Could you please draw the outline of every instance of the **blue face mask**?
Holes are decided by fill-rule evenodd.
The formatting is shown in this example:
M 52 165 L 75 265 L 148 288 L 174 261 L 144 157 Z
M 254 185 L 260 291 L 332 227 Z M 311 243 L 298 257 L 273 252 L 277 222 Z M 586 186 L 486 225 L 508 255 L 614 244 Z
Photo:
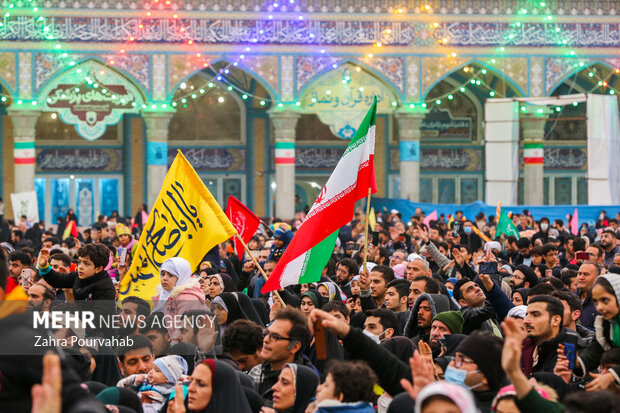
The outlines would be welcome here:
M 444 379 L 445 381 L 465 386 L 465 380 L 468 374 L 468 371 L 450 366 L 448 366 L 444 374 Z
M 472 390 L 484 384 L 481 382 L 473 386 L 469 386 L 465 384 L 465 380 L 468 375 L 474 373 L 479 372 L 479 370 L 471 371 L 471 372 L 466 370 L 460 369 L 450 366 L 448 366 L 444 374 L 444 380 L 448 382 L 458 384 L 471 390 Z
M 448 294 L 450 298 L 453 298 L 453 290 L 447 289 Z
M 465 234 L 471 234 L 472 230 L 472 228 L 470 227 L 464 227 L 464 229 L 463 229 Z

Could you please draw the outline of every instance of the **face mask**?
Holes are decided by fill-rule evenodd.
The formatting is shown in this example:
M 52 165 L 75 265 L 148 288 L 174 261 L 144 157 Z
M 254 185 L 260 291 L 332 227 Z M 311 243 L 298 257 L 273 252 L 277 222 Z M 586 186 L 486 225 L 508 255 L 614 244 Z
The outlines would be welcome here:
M 470 227 L 464 227 L 464 233 L 467 234 L 471 234 L 472 230 L 472 228 Z
M 546 231 L 547 230 L 549 225 L 547 224 L 549 223 L 541 223 L 541 225 L 540 226 L 543 231 Z
M 450 298 L 453 298 L 453 290 L 448 289 L 447 292 L 448 290 L 448 294 Z
M 599 218 L 600 220 L 604 220 L 605 216 L 604 214 L 600 214 Z
M 470 387 L 465 384 L 465 380 L 468 375 L 474 373 L 479 372 L 479 370 L 472 371 L 470 372 L 466 370 L 460 369 L 450 366 L 448 366 L 445 372 L 444 377 L 445 381 L 453 383 L 458 384 L 471 390 L 475 389 L 483 384 L 482 382 Z
M 376 344 L 380 344 L 381 342 L 380 336 L 373 333 L 367 330 L 363 330 L 363 334 L 372 339 Z

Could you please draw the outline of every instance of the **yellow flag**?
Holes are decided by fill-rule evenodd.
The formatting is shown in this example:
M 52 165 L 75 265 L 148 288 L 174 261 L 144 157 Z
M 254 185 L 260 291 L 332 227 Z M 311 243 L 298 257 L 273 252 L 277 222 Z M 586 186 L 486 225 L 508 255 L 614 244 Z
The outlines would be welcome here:
M 195 270 L 200 261 L 211 248 L 235 235 L 236 231 L 219 205 L 183 154 L 179 151 L 164 181 L 162 188 L 144 227 L 129 270 L 120 285 L 119 302 L 126 296 L 136 296 L 149 301 L 156 295 L 156 289 L 160 282 L 160 267 L 166 259 L 178 256 L 187 260 Z
M 368 219 L 370 225 L 370 229 L 371 231 L 375 231 L 375 224 L 377 223 L 376 216 L 374 209 L 374 207 L 371 207 L 371 208 Z

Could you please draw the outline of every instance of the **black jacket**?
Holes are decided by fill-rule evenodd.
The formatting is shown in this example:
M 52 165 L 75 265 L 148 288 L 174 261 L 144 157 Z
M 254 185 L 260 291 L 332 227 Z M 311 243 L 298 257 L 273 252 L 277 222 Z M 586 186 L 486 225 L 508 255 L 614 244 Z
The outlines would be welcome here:
M 362 330 L 351 326 L 349 334 L 342 341 L 345 350 L 349 352 L 351 360 L 362 360 L 366 361 L 376 374 L 379 380 L 380 386 L 391 395 L 395 395 L 404 391 L 400 384 L 400 380 L 404 378 L 410 381 L 412 380 L 410 367 L 384 347 L 375 343 L 370 338 L 363 334 Z
M 39 336 L 47 336 L 48 332 L 44 330 L 39 331 L 33 329 L 33 315 L 30 310 L 22 314 L 10 315 L 0 320 L 0 347 L 2 351 L 0 358 L 0 411 L 5 412 L 30 412 L 32 403 L 31 390 L 34 384 L 41 383 L 42 375 L 42 357 L 49 346 L 35 347 Z M 82 412 L 103 413 L 107 410 L 96 398 L 81 387 L 79 378 L 66 359 L 66 355 L 61 352 L 62 386 L 62 412 Z
M 50 268 L 49 271 L 40 270 L 40 273 L 46 282 L 55 288 L 72 288 L 75 301 L 82 300 L 104 300 L 115 301 L 115 289 L 110 275 L 104 270 L 88 278 L 81 279 L 76 271 L 66 274 L 60 273 Z

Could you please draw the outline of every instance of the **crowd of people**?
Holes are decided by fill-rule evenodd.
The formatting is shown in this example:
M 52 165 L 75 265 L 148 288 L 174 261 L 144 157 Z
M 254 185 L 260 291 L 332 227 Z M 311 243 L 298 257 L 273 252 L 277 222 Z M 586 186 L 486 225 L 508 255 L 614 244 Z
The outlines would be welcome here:
M 72 412 L 144 413 L 221 412 L 360 413 L 414 411 L 423 413 L 620 412 L 620 217 L 608 217 L 604 211 L 595 225 L 582 224 L 577 235 L 570 234 L 563 221 L 531 216 L 528 211 L 511 216 L 520 236 L 496 236 L 495 216 L 465 217 L 460 211 L 428 222 L 423 210 L 408 218 L 395 210 L 377 211 L 375 227 L 368 230 L 364 213 L 357 209 L 352 222 L 341 229 L 332 256 L 314 282 L 286 287 L 274 293 L 261 294 L 265 279 L 272 274 L 302 220 L 262 225 L 248 243 L 249 251 L 238 255 L 231 240 L 208 251 L 195 269 L 182 257 L 170 257 L 161 264 L 158 290 L 150 296 L 126 296 L 118 290 L 130 267 L 144 218 L 102 217 L 92 226 L 63 239 L 64 228 L 45 229 L 43 225 L 4 221 L 0 247 L 0 411 L 47 413 Z M 47 329 L 32 326 L 33 314 L 85 310 L 118 317 L 119 325 L 81 328 L 65 317 Z M 56 339 L 41 352 L 29 355 L 28 342 L 40 337 Z M 112 346 L 94 338 L 116 338 L 120 344 Z M 63 226 L 75 217 L 58 220 Z

